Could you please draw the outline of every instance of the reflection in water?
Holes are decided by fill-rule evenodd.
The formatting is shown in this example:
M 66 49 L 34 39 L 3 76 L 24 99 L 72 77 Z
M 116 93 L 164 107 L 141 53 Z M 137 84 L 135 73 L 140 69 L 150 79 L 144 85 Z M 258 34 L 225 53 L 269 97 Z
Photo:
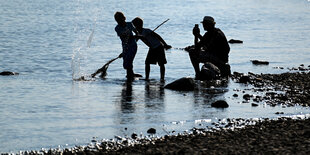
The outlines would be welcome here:
M 229 80 L 223 80 L 219 81 L 216 81 L 201 83 L 198 88 L 198 89 L 193 92 L 193 100 L 194 102 L 193 107 L 194 111 L 198 111 L 192 114 L 194 114 L 193 118 L 210 118 L 214 116 L 218 116 L 220 115 L 219 111 L 222 111 L 226 109 L 223 109 L 211 108 L 211 104 L 216 101 L 221 100 L 226 100 L 224 96 L 224 95 L 228 90 L 228 88 Z M 206 114 L 206 109 L 209 109 L 207 113 Z
M 123 113 L 133 113 L 135 110 L 135 108 L 133 104 L 133 101 L 134 97 L 133 99 L 132 87 L 132 83 L 131 81 L 127 81 L 123 84 L 123 88 L 121 94 L 121 106 L 120 106 L 122 114 Z
M 162 114 L 164 111 L 164 94 L 165 96 L 164 89 L 164 82 L 160 82 L 146 81 L 145 86 L 145 100 L 144 98 L 145 104 L 146 120 L 149 120 L 153 122 L 157 120 L 163 120 L 162 118 Z
M 126 81 L 123 86 L 120 97 L 117 102 L 116 115 L 115 120 L 116 120 L 115 124 L 123 126 L 116 131 L 116 135 L 126 135 L 130 134 L 134 132 L 145 131 L 147 127 L 153 126 L 154 123 L 162 122 L 164 117 L 164 83 L 156 81 L 148 81 L 140 83 L 142 81 Z M 145 89 L 141 91 L 140 84 L 145 84 L 144 87 Z

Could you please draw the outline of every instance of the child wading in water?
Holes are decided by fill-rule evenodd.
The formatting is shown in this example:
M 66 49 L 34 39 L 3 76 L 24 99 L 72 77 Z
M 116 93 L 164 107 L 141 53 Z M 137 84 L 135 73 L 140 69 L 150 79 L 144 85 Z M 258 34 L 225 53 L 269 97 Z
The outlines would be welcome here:
M 118 57 L 123 57 L 123 64 L 124 70 L 125 68 L 127 72 L 127 76 L 125 76 L 129 79 L 131 79 L 135 76 L 140 76 L 142 75 L 134 74 L 133 69 L 133 61 L 135 57 L 137 50 L 137 44 L 132 32 L 135 31 L 135 30 L 131 22 L 125 22 L 126 18 L 122 12 L 116 12 L 114 16 L 115 19 L 118 24 L 115 28 L 115 30 L 120 38 L 122 42 L 123 53 Z
M 150 69 L 150 64 L 158 64 L 160 67 L 160 74 L 161 80 L 164 80 L 165 74 L 165 65 L 167 62 L 165 55 L 165 49 L 169 49 L 172 47 L 171 46 L 166 44 L 166 43 L 162 38 L 162 37 L 153 31 L 147 28 L 143 28 L 143 21 L 140 17 L 136 17 L 132 22 L 138 32 L 138 38 L 142 40 L 149 48 L 149 49 L 145 62 L 145 79 L 147 80 L 149 79 Z

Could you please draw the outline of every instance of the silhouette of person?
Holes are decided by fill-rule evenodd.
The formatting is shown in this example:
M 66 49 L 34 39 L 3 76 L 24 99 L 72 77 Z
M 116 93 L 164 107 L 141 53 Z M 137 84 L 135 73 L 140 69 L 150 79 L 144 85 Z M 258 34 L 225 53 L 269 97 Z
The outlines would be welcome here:
M 161 36 L 156 33 L 153 31 L 147 28 L 143 28 L 143 20 L 137 16 L 132 22 L 136 29 L 138 33 L 138 38 L 142 40 L 149 48 L 149 49 L 145 62 L 145 79 L 147 80 L 149 79 L 150 69 L 150 64 L 158 64 L 160 67 L 160 76 L 161 80 L 164 80 L 165 74 L 165 65 L 167 62 L 165 54 L 165 49 L 169 49 L 172 47 L 166 43 Z
M 137 45 L 136 40 L 133 36 L 133 33 L 131 32 L 135 31 L 135 30 L 131 22 L 126 22 L 126 18 L 122 12 L 116 12 L 114 15 L 114 17 L 116 21 L 118 24 L 115 28 L 115 30 L 117 34 L 120 38 L 122 42 L 122 46 L 123 50 L 119 57 L 123 57 L 123 68 L 126 69 L 127 73 L 127 76 L 125 76 L 129 79 L 134 77 L 133 66 L 133 61 L 135 57 L 137 50 Z
M 212 63 L 220 69 L 221 73 L 226 71 L 225 70 L 225 66 L 228 62 L 228 60 L 230 48 L 225 35 L 224 34 L 220 29 L 215 27 L 215 22 L 213 17 L 209 16 L 205 16 L 202 22 L 204 30 L 208 31 L 202 36 L 200 33 L 200 30 L 197 23 L 193 29 L 193 34 L 195 37 L 195 49 L 190 51 L 189 53 L 190 59 L 195 71 L 196 77 L 196 79 L 200 79 L 200 72 L 199 63 L 211 62 Z

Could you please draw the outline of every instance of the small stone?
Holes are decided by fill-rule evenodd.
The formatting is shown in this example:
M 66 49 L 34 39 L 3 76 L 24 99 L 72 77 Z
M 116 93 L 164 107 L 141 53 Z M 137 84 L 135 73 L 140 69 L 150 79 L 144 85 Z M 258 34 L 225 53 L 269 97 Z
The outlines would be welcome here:
M 246 83 L 250 82 L 250 80 L 249 76 L 243 75 L 245 76 L 240 77 L 239 82 L 240 83 Z
M 252 107 L 257 107 L 258 105 L 259 104 L 253 103 L 252 102 Z
M 238 97 L 238 94 L 233 94 L 233 97 Z
M 240 40 L 230 39 L 228 42 L 232 44 L 237 43 L 242 43 L 244 42 Z
M 247 100 L 251 100 L 249 99 L 253 96 L 252 95 L 246 94 L 244 96 L 243 94 L 243 99 Z
M 151 128 L 147 130 L 147 133 L 150 134 L 156 134 L 156 129 L 152 128 Z
M 131 136 L 132 139 L 136 139 L 138 135 L 135 133 L 134 132 Z

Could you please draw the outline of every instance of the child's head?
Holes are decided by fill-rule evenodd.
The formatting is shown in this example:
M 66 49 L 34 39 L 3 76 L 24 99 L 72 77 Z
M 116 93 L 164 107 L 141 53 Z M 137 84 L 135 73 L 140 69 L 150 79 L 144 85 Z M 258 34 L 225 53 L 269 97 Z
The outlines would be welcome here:
M 143 21 L 140 17 L 136 17 L 136 18 L 132 20 L 133 25 L 138 29 L 144 28 L 143 27 Z
M 123 23 L 125 22 L 126 18 L 122 12 L 116 12 L 114 15 L 114 17 L 116 21 L 118 24 Z

